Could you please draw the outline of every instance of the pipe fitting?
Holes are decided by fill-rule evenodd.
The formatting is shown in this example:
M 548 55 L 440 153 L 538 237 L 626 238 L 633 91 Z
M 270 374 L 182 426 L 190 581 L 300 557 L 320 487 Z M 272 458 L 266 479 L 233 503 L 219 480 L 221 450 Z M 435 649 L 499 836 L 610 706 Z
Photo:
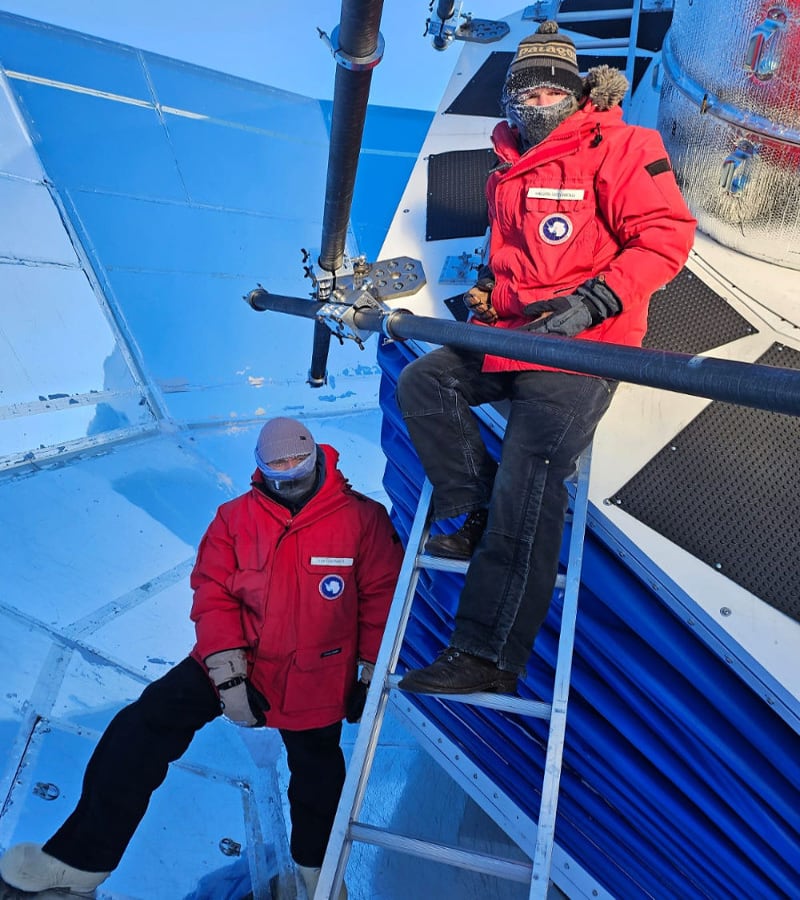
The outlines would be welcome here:
M 384 53 L 385 43 L 382 34 L 378 33 L 376 48 L 372 53 L 366 56 L 358 57 L 348 53 L 342 49 L 339 40 L 340 26 L 336 25 L 329 38 L 326 32 L 318 29 L 320 36 L 328 46 L 337 64 L 351 71 L 367 71 L 376 67 L 381 61 Z

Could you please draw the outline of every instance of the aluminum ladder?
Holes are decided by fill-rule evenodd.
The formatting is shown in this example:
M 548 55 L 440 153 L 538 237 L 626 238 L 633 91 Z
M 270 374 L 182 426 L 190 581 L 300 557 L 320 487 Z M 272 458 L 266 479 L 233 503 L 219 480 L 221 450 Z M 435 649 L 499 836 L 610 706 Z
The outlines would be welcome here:
M 591 444 L 582 454 L 576 471 L 573 510 L 568 519 L 572 525 L 566 574 L 559 574 L 555 588 L 565 590 L 551 704 L 491 693 L 460 695 L 431 695 L 449 702 L 459 702 L 546 720 L 549 724 L 543 783 L 535 845 L 530 864 L 419 839 L 358 821 L 389 699 L 401 678 L 395 672 L 421 570 L 466 572 L 469 563 L 429 556 L 421 552 L 429 531 L 428 517 L 432 488 L 426 478 L 422 488 L 372 680 L 315 894 L 313 900 L 331 900 L 338 897 L 354 840 L 530 885 L 529 900 L 544 900 L 548 894 L 562 761 L 587 511 L 591 453 Z

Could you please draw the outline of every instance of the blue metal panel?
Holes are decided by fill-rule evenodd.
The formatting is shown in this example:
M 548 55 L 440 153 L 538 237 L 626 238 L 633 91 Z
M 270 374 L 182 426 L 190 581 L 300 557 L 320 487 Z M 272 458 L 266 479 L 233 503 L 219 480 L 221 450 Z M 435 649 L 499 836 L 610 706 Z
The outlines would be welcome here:
M 139 63 L 138 51 L 80 34 L 0 12 L 0 62 L 8 70 L 30 74 L 37 77 L 81 86 L 144 101 L 153 100 Z
M 143 52 L 142 59 L 160 104 L 218 120 L 270 133 L 278 139 L 303 140 L 311 136 L 303 133 L 309 120 L 320 114 L 320 102 L 310 98 L 153 54 Z
M 556 837 L 559 845 L 615 895 L 626 898 L 688 896 L 723 898 L 796 896 L 800 875 L 800 736 L 790 720 L 766 702 L 673 610 L 591 529 L 587 532 L 563 776 Z M 412 700 L 530 816 L 536 815 L 544 758 L 544 725 L 417 696 Z M 385 376 L 380 395 L 384 416 L 383 447 L 390 461 L 385 480 L 399 531 L 406 536 L 422 474 L 393 398 L 394 382 L 411 351 L 397 344 L 385 344 L 378 355 Z M 461 581 L 457 576 L 434 573 L 421 579 L 401 659 L 406 667 L 428 662 L 448 640 Z M 520 694 L 525 697 L 550 699 L 561 597 L 558 593 L 537 641 Z
M 286 270 L 295 269 L 294 288 L 302 284 L 299 241 L 301 229 L 276 229 L 274 221 L 258 216 L 233 214 L 224 210 L 166 203 L 155 205 L 145 199 L 86 192 L 72 192 L 69 198 L 82 226 L 82 236 L 106 270 L 129 270 L 218 276 L 232 279 L 241 278 L 252 289 L 252 283 L 277 269 L 276 281 L 284 283 Z M 232 297 L 240 297 L 239 285 L 234 283 Z
M 191 201 L 234 209 L 257 210 L 260 214 L 304 221 L 311 234 L 319 229 L 313 223 L 322 221 L 327 145 L 320 112 L 304 105 L 292 111 L 298 128 L 293 134 L 276 137 L 273 133 L 241 129 L 225 124 L 164 114 L 174 152 Z
M 12 78 L 11 84 L 30 123 L 42 123 L 37 129 L 37 149 L 50 178 L 61 186 L 80 187 L 152 198 L 185 199 L 186 193 L 179 176 L 174 154 L 163 126 L 154 108 L 132 105 L 109 99 L 41 85 Z

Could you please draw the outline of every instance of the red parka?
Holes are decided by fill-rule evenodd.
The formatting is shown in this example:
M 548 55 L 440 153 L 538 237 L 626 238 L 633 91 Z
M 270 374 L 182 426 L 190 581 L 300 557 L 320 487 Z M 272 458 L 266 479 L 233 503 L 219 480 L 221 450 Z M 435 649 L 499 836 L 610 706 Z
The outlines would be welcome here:
M 545 139 L 522 155 L 514 132 L 507 122 L 499 123 L 491 136 L 500 164 L 486 182 L 491 238 L 489 260 L 496 284 L 490 299 L 499 317 L 493 328 L 517 328 L 532 321 L 521 312 L 526 304 L 568 294 L 588 279 L 601 276 L 622 302 L 622 312 L 579 334 L 578 339 L 639 346 L 646 331 L 648 303 L 652 293 L 669 282 L 681 269 L 692 246 L 696 223 L 678 189 L 661 136 L 655 130 L 624 124 L 619 106 L 600 110 L 590 98 Z M 535 364 L 486 356 L 483 370 L 494 371 L 546 368 Z M 601 66 L 589 74 L 600 81 L 620 74 Z
M 249 678 L 270 702 L 267 725 L 294 731 L 327 726 L 344 718 L 347 694 L 354 685 L 358 659 L 375 662 L 402 558 L 402 548 L 384 506 L 354 491 L 337 468 L 338 452 L 321 444 L 325 457 L 325 478 L 317 493 L 294 515 L 256 487 L 221 506 L 202 539 L 190 581 L 195 594 L 190 618 L 195 622 L 197 641 L 191 655 L 200 662 L 216 651 L 244 647 L 247 653 Z M 252 482 L 264 480 L 257 469 Z

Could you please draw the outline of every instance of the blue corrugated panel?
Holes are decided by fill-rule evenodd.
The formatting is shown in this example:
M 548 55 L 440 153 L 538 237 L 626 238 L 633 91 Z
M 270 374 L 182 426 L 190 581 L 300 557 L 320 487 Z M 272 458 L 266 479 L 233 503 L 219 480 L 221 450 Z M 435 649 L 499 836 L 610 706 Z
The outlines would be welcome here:
M 612 893 L 621 898 L 655 897 L 764 898 L 800 896 L 800 735 L 723 660 L 590 529 L 587 533 L 557 831 L 557 843 Z M 546 735 L 545 723 L 415 696 L 414 702 L 532 818 L 537 817 Z M 378 353 L 382 369 L 383 446 L 389 460 L 385 481 L 400 533 L 407 536 L 423 474 L 394 401 L 395 380 L 411 353 L 399 344 L 385 344 Z M 403 668 L 428 663 L 448 641 L 461 576 L 423 572 L 401 657 Z M 521 696 L 550 700 L 562 596 L 557 592 L 520 689 Z M 496 452 L 499 440 L 492 435 L 489 442 Z M 566 560 L 568 527 L 561 562 Z

